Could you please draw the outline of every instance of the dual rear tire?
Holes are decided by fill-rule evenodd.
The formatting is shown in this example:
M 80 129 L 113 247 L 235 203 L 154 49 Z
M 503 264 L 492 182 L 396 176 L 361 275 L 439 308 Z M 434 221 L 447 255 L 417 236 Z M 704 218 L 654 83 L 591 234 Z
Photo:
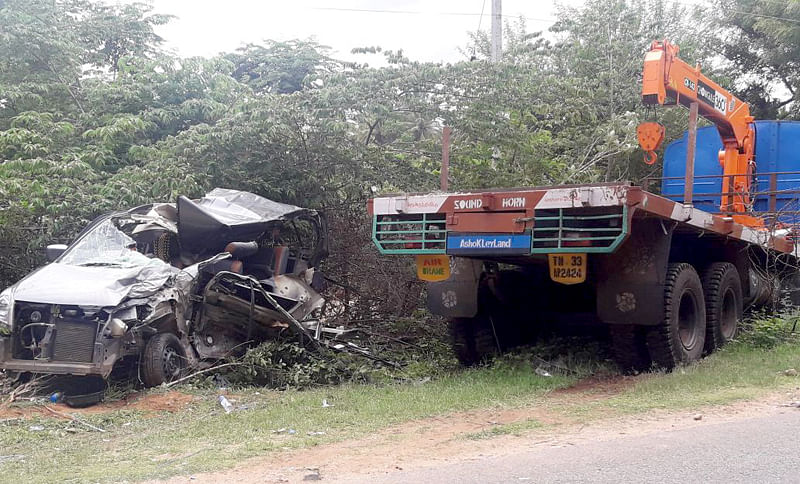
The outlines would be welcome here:
M 693 267 L 686 263 L 669 264 L 664 286 L 664 304 L 663 319 L 658 325 L 648 329 L 646 338 L 650 356 L 656 366 L 670 369 L 680 364 L 697 360 L 703 355 L 706 333 L 706 312 L 705 301 L 701 279 Z
M 701 277 L 689 263 L 673 263 L 668 266 L 664 287 L 663 318 L 658 325 L 650 327 L 623 326 L 610 328 L 616 358 L 623 371 L 642 371 L 650 365 L 671 370 L 679 365 L 692 362 L 722 346 L 735 336 L 743 310 L 743 301 L 741 283 L 738 272 L 733 264 L 722 262 L 710 264 Z
M 672 369 L 677 366 L 695 361 L 721 347 L 735 337 L 743 311 L 743 297 L 740 277 L 735 265 L 725 262 L 716 262 L 707 267 L 700 275 L 690 263 L 669 263 L 664 283 L 663 302 L 663 318 L 656 326 L 613 325 L 609 327 L 614 358 L 624 372 L 641 372 L 653 367 Z M 452 347 L 458 359 L 465 366 L 473 365 L 501 351 L 501 341 L 508 338 L 497 338 L 508 321 L 498 327 L 490 316 L 483 312 L 472 318 L 454 318 L 448 323 Z
M 736 267 L 729 263 L 714 263 L 703 273 L 703 288 L 705 295 L 706 310 L 707 316 L 705 348 L 706 353 L 710 353 L 727 343 L 735 337 L 738 329 L 738 322 L 741 318 L 743 313 L 743 297 L 740 277 Z

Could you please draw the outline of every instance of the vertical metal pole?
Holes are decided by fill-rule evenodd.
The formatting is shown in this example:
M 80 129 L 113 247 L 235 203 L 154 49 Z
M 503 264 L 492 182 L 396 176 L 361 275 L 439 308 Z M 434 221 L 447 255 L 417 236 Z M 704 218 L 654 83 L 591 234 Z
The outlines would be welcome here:
M 492 25 L 491 32 L 492 36 L 491 53 L 491 59 L 493 63 L 499 62 L 502 55 L 502 0 L 492 0 Z
M 777 180 L 777 173 L 771 173 L 769 181 L 769 210 L 771 218 L 777 219 L 777 191 L 778 187 Z
M 727 211 L 732 214 L 736 212 L 736 194 L 737 192 L 735 183 L 736 179 L 735 175 L 732 174 L 727 177 L 728 183 L 728 187 L 726 191 L 727 200 L 726 207 Z
M 446 125 L 443 129 L 442 162 L 440 177 L 440 186 L 442 191 L 447 191 L 448 187 L 449 169 L 449 156 L 450 142 L 451 128 Z
M 684 205 L 691 206 L 693 202 L 694 165 L 695 159 L 697 128 L 698 105 L 697 101 L 690 104 L 689 122 L 687 152 L 685 174 L 684 197 Z

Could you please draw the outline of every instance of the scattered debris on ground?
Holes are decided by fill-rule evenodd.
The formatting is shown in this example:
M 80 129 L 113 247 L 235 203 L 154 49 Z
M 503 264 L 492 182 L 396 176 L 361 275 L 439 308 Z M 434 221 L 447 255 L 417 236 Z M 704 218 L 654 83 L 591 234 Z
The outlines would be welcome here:
M 335 331 L 324 332 L 318 341 L 324 342 L 321 346 L 303 345 L 303 339 L 293 335 L 277 338 L 247 349 L 241 356 L 226 358 L 207 368 L 186 374 L 171 382 L 162 384 L 162 388 L 175 388 L 185 385 L 202 388 L 215 388 L 220 391 L 255 386 L 277 389 L 304 388 L 348 382 L 375 382 L 399 380 L 418 381 L 417 374 L 452 369 L 455 365 L 446 346 L 439 336 L 422 330 L 414 334 L 383 334 L 371 331 L 356 329 L 345 330 L 343 324 Z M 98 403 L 107 398 L 109 403 L 98 405 L 98 409 L 115 409 L 121 406 L 146 404 L 152 397 L 139 398 L 145 385 L 138 381 L 135 367 L 130 371 L 113 374 L 107 388 L 105 380 L 94 377 L 83 377 L 0 373 L 0 394 L 5 396 L 0 403 L 0 419 L 3 415 L 10 417 L 42 415 L 45 404 L 53 404 L 55 409 L 78 408 Z M 220 405 L 228 412 L 241 409 L 232 406 L 225 396 L 220 395 Z M 325 408 L 334 406 L 324 398 L 320 405 Z M 168 394 L 152 394 L 154 399 L 161 399 Z M 385 356 L 373 357 L 374 353 Z
M 441 323 L 413 324 L 416 329 L 409 331 L 410 323 L 400 321 L 378 324 L 368 330 L 357 328 L 346 330 L 343 323 L 335 333 L 331 333 L 329 343 L 317 348 L 301 344 L 293 337 L 275 339 L 250 348 L 240 357 L 221 360 L 211 367 L 190 373 L 170 383 L 162 384 L 162 389 L 179 389 L 183 384 L 193 389 L 214 389 L 221 409 L 227 413 L 248 409 L 230 398 L 229 391 L 251 387 L 261 387 L 275 389 L 301 389 L 348 382 L 377 383 L 404 382 L 415 385 L 422 385 L 438 377 L 457 370 L 458 365 L 446 341 Z M 65 382 L 85 384 L 84 379 L 58 376 L 13 379 L 6 375 L 0 381 L 7 401 L 0 409 L 0 419 L 57 416 L 51 409 L 65 415 L 79 415 L 92 408 L 74 414 L 74 401 L 66 396 L 80 393 L 65 386 Z M 493 365 L 527 368 L 545 378 L 557 375 L 593 374 L 603 365 L 589 362 L 604 354 L 594 343 L 557 338 L 534 347 L 522 348 L 497 358 Z M 130 374 L 123 374 L 120 380 L 112 380 L 108 388 L 103 387 L 107 401 L 96 406 L 98 412 L 127 408 L 153 412 L 176 410 L 189 403 L 193 397 L 172 391 L 142 392 L 144 386 L 131 379 Z M 363 351 L 354 352 L 330 350 L 343 338 Z M 327 399 L 321 399 L 320 408 L 330 408 L 336 405 Z M 364 358 L 364 354 L 381 354 L 382 358 Z
M 85 408 L 72 408 L 62 403 L 52 404 L 44 397 L 33 397 L 18 401 L 14 404 L 0 406 L 0 421 L 9 420 L 48 417 L 55 417 L 46 407 L 65 414 L 74 415 L 87 415 L 102 414 L 124 409 L 140 411 L 147 415 L 155 415 L 165 412 L 173 412 L 180 411 L 192 402 L 197 396 L 177 391 L 159 392 L 142 392 L 133 390 L 124 397 Z

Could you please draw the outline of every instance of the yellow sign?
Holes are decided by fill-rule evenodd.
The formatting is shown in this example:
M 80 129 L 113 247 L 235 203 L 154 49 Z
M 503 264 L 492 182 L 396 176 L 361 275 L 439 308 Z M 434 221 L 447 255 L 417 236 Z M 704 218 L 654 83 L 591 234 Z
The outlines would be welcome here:
M 563 284 L 577 284 L 586 281 L 587 261 L 587 254 L 560 253 L 558 254 L 548 254 L 550 278 L 554 281 Z
M 437 282 L 447 280 L 450 276 L 450 258 L 446 255 L 416 255 L 417 275 L 420 280 L 431 282 Z

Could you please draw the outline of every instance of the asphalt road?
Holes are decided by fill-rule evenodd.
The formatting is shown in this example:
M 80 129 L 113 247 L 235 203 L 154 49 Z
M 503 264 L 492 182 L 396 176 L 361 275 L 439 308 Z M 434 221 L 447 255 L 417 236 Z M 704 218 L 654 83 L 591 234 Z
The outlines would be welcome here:
M 440 483 L 652 483 L 800 483 L 800 408 L 787 408 L 782 412 L 759 417 L 717 424 L 709 424 L 681 430 L 661 431 L 646 435 L 628 436 L 622 435 L 603 441 L 589 441 L 558 448 L 542 448 L 499 457 L 489 457 L 379 475 L 370 475 L 367 480 L 376 483 L 395 483 L 402 482 L 431 484 Z

